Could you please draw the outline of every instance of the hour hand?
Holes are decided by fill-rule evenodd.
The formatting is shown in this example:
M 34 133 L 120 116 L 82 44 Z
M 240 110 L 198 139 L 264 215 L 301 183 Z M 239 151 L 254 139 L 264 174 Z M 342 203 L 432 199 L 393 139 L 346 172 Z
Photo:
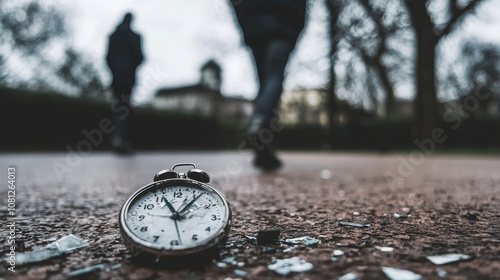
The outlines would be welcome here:
M 161 208 L 163 208 L 164 205 L 166 205 L 172 213 L 175 213 L 176 211 L 172 205 L 167 199 L 165 196 L 162 196 L 161 202 L 162 202 Z

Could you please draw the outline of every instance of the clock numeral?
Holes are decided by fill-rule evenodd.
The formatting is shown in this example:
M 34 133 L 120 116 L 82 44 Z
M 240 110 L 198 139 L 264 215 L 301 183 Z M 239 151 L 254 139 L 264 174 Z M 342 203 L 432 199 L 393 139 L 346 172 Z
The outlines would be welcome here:
M 146 226 L 142 227 L 141 227 L 140 231 L 142 232 L 146 232 L 148 229 L 148 227 Z
M 152 210 L 154 207 L 154 205 L 152 204 L 146 204 L 148 205 L 144 205 L 144 209 Z
M 216 215 L 212 215 L 211 218 L 212 222 L 213 221 L 217 220 L 217 216 Z
M 194 241 L 197 241 L 198 239 L 198 237 L 195 233 L 192 237 L 193 242 Z
M 139 218 L 139 221 L 141 221 L 146 217 L 144 215 L 141 215 L 137 218 Z
M 158 242 L 156 241 L 158 240 L 160 236 L 153 236 L 154 240 L 154 242 Z
M 204 230 L 210 232 L 211 228 L 210 230 L 210 227 L 208 227 Z
M 179 241 L 177 240 L 172 240 L 170 243 L 170 245 L 174 246 L 178 246 L 179 245 Z
M 178 191 L 180 192 L 174 192 L 174 198 L 181 198 L 182 196 L 182 192 Z

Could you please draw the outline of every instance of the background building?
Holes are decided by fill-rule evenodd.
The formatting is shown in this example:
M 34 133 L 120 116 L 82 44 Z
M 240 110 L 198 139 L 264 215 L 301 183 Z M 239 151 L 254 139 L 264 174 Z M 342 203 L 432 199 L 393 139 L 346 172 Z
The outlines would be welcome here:
M 246 120 L 250 115 L 252 111 L 252 105 L 250 100 L 239 97 L 231 97 L 223 96 L 221 92 L 221 68 L 215 61 L 210 60 L 201 67 L 200 72 L 200 81 L 195 84 L 169 88 L 162 88 L 157 91 L 153 104 L 154 108 L 185 114 L 189 114 L 198 115 L 206 117 L 212 117 L 223 120 L 238 122 Z

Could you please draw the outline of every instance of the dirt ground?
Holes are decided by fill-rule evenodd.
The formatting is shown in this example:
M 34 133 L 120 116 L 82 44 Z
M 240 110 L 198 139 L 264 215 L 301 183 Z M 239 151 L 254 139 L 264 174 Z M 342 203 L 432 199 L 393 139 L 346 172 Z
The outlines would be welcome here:
M 9 165 L 17 168 L 17 252 L 30 251 L 71 233 L 88 241 L 91 245 L 63 256 L 38 263 L 16 266 L 16 273 L 10 272 L 6 263 L 0 269 L 0 277 L 7 279 L 67 279 L 68 272 L 98 264 L 122 264 L 113 271 L 97 271 L 80 279 L 334 279 L 351 272 L 361 279 L 387 279 L 381 271 L 382 266 L 405 269 L 421 275 L 423 279 L 500 279 L 500 159 L 495 157 L 431 156 L 416 166 L 405 165 L 408 155 L 300 153 L 280 153 L 286 165 L 276 173 L 261 173 L 253 169 L 249 161 L 249 155 L 229 152 L 185 153 L 148 153 L 125 158 L 105 153 L 90 155 L 69 172 L 58 176 L 53 172 L 54 161 L 64 163 L 67 154 L 4 154 L 0 158 L 2 212 L 0 216 L 4 222 L 8 215 L 6 209 L 6 171 Z M 187 161 L 197 162 L 198 167 L 212 174 L 212 184 L 224 193 L 230 202 L 233 210 L 233 225 L 229 240 L 220 254 L 221 259 L 232 256 L 239 265 L 227 264 L 223 268 L 212 262 L 183 269 L 153 269 L 133 263 L 120 237 L 117 218 L 120 208 L 129 195 L 139 187 L 151 181 L 154 173 L 175 163 Z M 293 250 L 286 244 L 255 245 L 245 236 L 257 236 L 259 229 L 281 228 L 281 239 L 308 236 L 318 239 L 320 243 L 313 246 L 297 245 Z M 267 268 L 274 260 L 299 256 L 314 265 L 310 271 L 281 276 Z M 437 266 L 428 261 L 426 256 L 457 252 L 472 256 L 470 260 Z M 342 226 L 338 221 L 348 221 L 371 225 L 364 228 Z M 7 231 L 5 225 L 2 230 L 2 256 L 8 252 L 6 241 Z M 237 172 L 223 173 L 230 162 L 242 168 Z M 406 179 L 391 183 L 386 180 L 389 173 Z M 340 250 L 345 253 L 332 262 L 333 250 Z M 376 246 L 393 247 L 393 252 L 381 252 Z M 394 214 L 405 215 L 398 218 Z

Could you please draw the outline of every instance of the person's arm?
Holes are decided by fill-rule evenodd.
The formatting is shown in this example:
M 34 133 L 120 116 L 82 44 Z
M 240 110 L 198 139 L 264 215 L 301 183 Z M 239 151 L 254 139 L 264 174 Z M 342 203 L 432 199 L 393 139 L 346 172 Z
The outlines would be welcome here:
M 108 66 L 110 65 L 111 57 L 111 41 L 109 37 L 108 42 L 107 50 L 106 59 Z
M 142 50 L 142 39 L 140 35 L 137 35 L 133 43 L 132 48 L 133 46 L 133 51 L 136 64 L 136 66 L 138 66 L 143 62 L 144 58 Z

